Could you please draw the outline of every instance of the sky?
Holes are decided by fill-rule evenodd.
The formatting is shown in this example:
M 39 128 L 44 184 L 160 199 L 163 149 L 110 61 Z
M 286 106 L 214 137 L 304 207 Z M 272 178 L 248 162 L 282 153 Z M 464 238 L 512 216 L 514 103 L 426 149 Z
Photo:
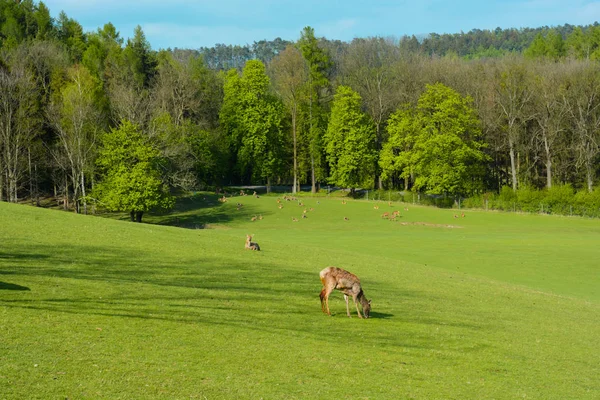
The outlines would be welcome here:
M 43 0 L 54 18 L 63 10 L 82 25 L 85 31 L 95 31 L 110 21 L 125 39 L 132 36 L 135 27 L 140 24 L 153 49 L 211 47 L 218 43 L 229 45 L 244 45 L 265 39 L 272 40 L 278 37 L 287 40 L 296 41 L 305 25 L 313 27 L 317 37 L 350 41 L 354 38 L 379 36 L 400 38 L 404 35 L 418 35 L 468 32 L 473 29 L 517 28 L 565 25 L 588 25 L 600 20 L 600 1 L 580 0 L 417 0 L 411 1 L 399 0 L 220 0 Z

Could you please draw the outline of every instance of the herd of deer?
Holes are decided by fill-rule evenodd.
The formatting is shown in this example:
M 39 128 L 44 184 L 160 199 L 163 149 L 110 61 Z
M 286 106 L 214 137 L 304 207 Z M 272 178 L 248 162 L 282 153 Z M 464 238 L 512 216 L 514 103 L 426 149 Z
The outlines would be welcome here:
M 319 274 L 321 282 L 323 286 L 320 294 L 321 306 L 324 314 L 331 315 L 329 307 L 329 297 L 334 290 L 338 290 L 343 293 L 346 304 L 347 316 L 351 317 L 349 305 L 349 296 L 353 299 L 359 318 L 369 318 L 371 307 L 371 301 L 366 298 L 359 279 L 357 276 L 343 269 L 331 266 L 324 269 Z M 246 235 L 245 249 L 251 250 L 260 251 L 260 247 L 258 243 L 252 241 L 252 235 Z M 380 217 L 385 219 L 394 220 L 400 216 L 400 210 L 390 212 L 384 212 Z M 283 200 L 288 202 L 293 201 L 297 201 L 299 206 L 304 207 L 304 204 L 295 197 L 283 196 Z M 279 209 L 283 209 L 282 200 L 278 198 L 277 201 Z M 303 210 L 302 218 L 307 218 L 307 208 Z M 262 216 L 255 216 L 250 220 L 262 219 Z M 226 202 L 227 200 L 224 195 L 219 201 Z M 292 217 L 292 222 L 299 222 L 298 218 Z M 237 206 L 238 211 L 242 206 L 239 202 Z M 465 218 L 464 211 L 459 217 Z M 379 206 L 375 204 L 374 209 L 378 210 Z M 342 200 L 342 204 L 347 204 L 346 200 Z M 454 214 L 454 218 L 459 218 L 458 214 Z M 392 203 L 388 202 L 389 207 L 393 207 Z M 362 314 L 359 308 L 359 302 L 362 309 Z M 254 192 L 254 196 L 258 199 L 258 195 Z M 348 221 L 348 217 L 344 217 L 344 220 Z M 246 195 L 242 191 L 240 195 Z M 408 211 L 407 206 L 403 210 Z M 312 211 L 315 209 L 311 208 L 308 210 Z

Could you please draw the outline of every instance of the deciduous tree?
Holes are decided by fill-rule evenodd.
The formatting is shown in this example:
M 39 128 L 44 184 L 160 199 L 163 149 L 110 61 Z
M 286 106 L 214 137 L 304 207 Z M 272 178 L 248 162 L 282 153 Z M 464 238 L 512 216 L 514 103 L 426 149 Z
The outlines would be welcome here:
M 129 212 L 132 221 L 141 222 L 143 213 L 155 209 L 169 209 L 173 207 L 174 201 L 167 188 L 160 179 L 159 165 L 160 161 L 158 150 L 153 148 L 135 125 L 128 121 L 123 121 L 121 125 L 102 136 L 102 144 L 97 161 L 100 175 L 100 182 L 95 186 L 93 194 L 100 206 L 110 211 L 121 212 Z
M 358 187 L 373 187 L 373 182 L 370 178 L 374 172 L 376 158 L 375 143 L 375 133 L 373 124 L 369 117 L 361 111 L 361 100 L 360 95 L 347 86 L 339 86 L 334 97 L 331 115 L 327 131 L 324 138 L 327 159 L 330 169 L 329 182 L 342 187 L 354 189 Z

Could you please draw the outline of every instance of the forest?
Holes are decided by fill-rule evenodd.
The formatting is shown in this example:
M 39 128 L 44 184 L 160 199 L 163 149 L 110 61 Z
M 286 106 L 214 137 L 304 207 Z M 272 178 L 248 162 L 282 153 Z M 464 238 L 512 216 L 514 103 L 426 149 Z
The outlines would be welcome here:
M 236 185 L 284 185 L 295 193 L 301 185 L 310 185 L 314 193 L 326 185 L 354 189 L 386 189 L 460 198 L 560 190 L 593 207 L 600 208 L 600 191 L 596 189 L 600 164 L 600 31 L 599 25 L 484 30 L 442 35 L 356 38 L 349 43 L 323 38 L 309 26 L 303 29 L 295 43 L 278 38 L 241 46 L 221 44 L 195 49 L 152 49 L 140 25 L 126 41 L 110 22 L 93 32 L 85 32 L 80 24 L 63 12 L 53 19 L 44 2 L 0 0 L 0 201 L 18 202 L 27 199 L 38 205 L 41 198 L 60 199 L 62 207 L 86 214 L 91 204 L 110 210 L 131 212 L 132 219 L 146 211 L 172 207 L 175 193 Z

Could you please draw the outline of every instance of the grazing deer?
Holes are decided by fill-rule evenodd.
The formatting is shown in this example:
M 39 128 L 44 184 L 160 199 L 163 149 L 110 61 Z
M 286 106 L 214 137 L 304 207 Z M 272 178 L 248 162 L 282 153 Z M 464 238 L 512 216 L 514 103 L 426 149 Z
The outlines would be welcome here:
M 377 205 L 373 207 L 376 211 L 377 210 L 379 209 L 379 205 L 378 207 Z
M 252 222 L 256 221 L 257 217 L 255 216 L 254 215 L 251 219 Z
M 298 219 L 294 217 L 292 217 L 292 221 L 294 222 L 298 222 Z
M 261 220 L 263 219 L 263 216 L 261 215 L 259 215 L 258 219 Z
M 283 207 L 283 205 L 279 204 L 278 207 L 280 209 L 284 208 Z
M 406 207 L 404 207 L 404 210 L 406 211 L 410 210 Z
M 252 237 L 251 235 L 247 235 L 245 246 L 245 249 L 260 251 L 260 247 L 257 242 L 252 242 Z
M 464 211 L 461 215 L 462 218 L 466 217 L 465 216 Z
M 364 318 L 369 318 L 371 306 L 371 301 L 367 300 L 362 289 L 359 278 L 353 274 L 340 268 L 334 267 L 327 267 L 320 272 L 320 279 L 323 285 L 320 295 L 322 310 L 326 314 L 331 315 L 329 308 L 328 300 L 330 295 L 335 288 L 343 293 L 347 308 L 347 316 L 351 318 L 349 307 L 348 297 L 352 296 L 359 317 L 363 319 L 357 303 L 360 302 L 363 310 Z
M 349 221 L 349 218 L 348 217 L 344 217 L 345 222 L 346 221 Z
M 381 218 L 389 218 L 389 214 L 390 216 L 389 212 L 384 212 L 381 216 Z
M 307 219 L 308 218 L 306 214 L 303 214 L 302 217 L 303 219 Z
M 346 200 L 342 200 L 342 204 L 344 205 L 347 204 Z

